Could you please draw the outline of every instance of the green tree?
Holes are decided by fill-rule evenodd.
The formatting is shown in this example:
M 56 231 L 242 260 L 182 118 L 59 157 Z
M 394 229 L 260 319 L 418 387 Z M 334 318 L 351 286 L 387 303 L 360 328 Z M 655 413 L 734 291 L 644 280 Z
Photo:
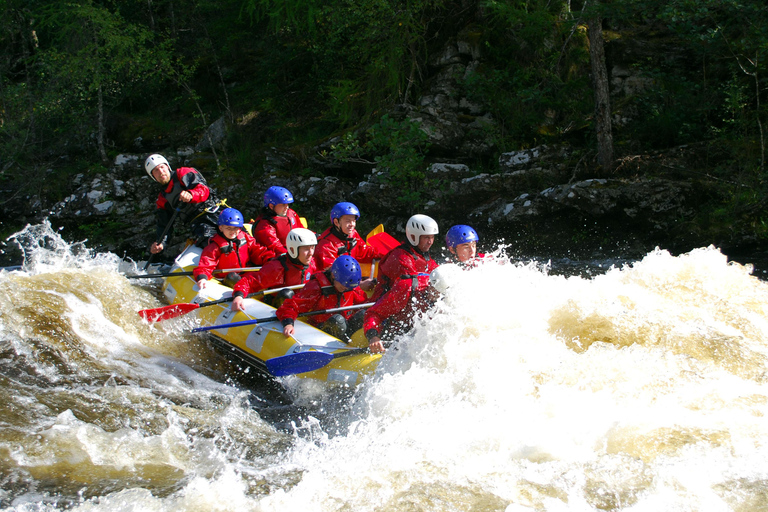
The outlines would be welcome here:
M 725 82 L 731 81 L 731 90 L 741 82 L 747 95 L 746 104 L 752 107 L 744 111 L 732 102 L 733 94 L 728 92 L 724 97 L 723 109 L 732 125 L 738 126 L 740 121 L 754 126 L 760 150 L 760 171 L 764 175 L 766 166 L 766 137 L 764 124 L 768 111 L 764 100 L 766 75 L 768 71 L 768 10 L 764 2 L 753 0 L 672 0 L 659 7 L 658 18 L 663 21 L 684 41 L 688 43 L 700 62 L 709 62 L 716 76 Z
M 492 136 L 500 150 L 514 149 L 573 136 L 579 137 L 594 111 L 594 99 L 590 85 L 589 65 L 590 61 L 586 22 L 579 11 L 572 11 L 570 2 L 563 0 L 486 0 L 481 3 L 486 25 L 478 30 L 484 61 L 483 66 L 466 80 L 466 94 L 476 102 L 489 106 L 497 122 Z
M 271 31 L 280 43 L 292 48 L 306 59 L 301 71 L 324 95 L 326 111 L 335 115 L 339 122 L 347 125 L 356 122 L 385 105 L 410 102 L 426 74 L 425 65 L 430 43 L 439 40 L 439 31 L 452 15 L 460 19 L 468 12 L 460 1 L 446 0 L 332 0 L 325 2 L 306 0 L 245 0 L 246 10 L 257 20 L 268 20 Z
M 46 95 L 41 107 L 50 116 L 71 122 L 76 118 L 95 128 L 99 156 L 105 164 L 108 160 L 105 141 L 107 112 L 146 82 L 162 80 L 171 62 L 168 45 L 154 45 L 152 32 L 143 26 L 127 22 L 121 13 L 116 2 L 84 0 L 79 3 L 49 4 L 41 13 L 39 37 L 46 44 L 41 46 L 38 58 L 41 62 L 38 79 Z

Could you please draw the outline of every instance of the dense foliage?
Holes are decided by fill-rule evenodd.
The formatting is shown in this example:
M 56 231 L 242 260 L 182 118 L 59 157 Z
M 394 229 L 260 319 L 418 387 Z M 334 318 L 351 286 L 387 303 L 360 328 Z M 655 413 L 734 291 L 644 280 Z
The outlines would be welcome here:
M 732 180 L 748 185 L 763 197 L 767 113 L 768 11 L 761 0 L 420 0 L 84 0 L 59 2 L 40 0 L 0 0 L 0 164 L 4 180 L 49 167 L 51 161 L 66 153 L 73 170 L 107 161 L 117 152 L 162 150 L 196 138 L 213 120 L 224 117 L 236 127 L 219 166 L 247 174 L 258 173 L 266 145 L 306 149 L 327 138 L 345 133 L 360 157 L 391 167 L 410 187 L 420 181 L 420 165 L 430 157 L 428 145 L 419 136 L 385 142 L 386 136 L 399 137 L 411 126 L 382 117 L 398 105 L 415 105 L 432 78 L 429 62 L 449 42 L 461 37 L 480 48 L 480 65 L 461 80 L 461 95 L 487 108 L 494 120 L 483 135 L 496 152 L 554 142 L 568 143 L 586 157 L 594 152 L 593 101 L 586 21 L 597 17 L 603 19 L 609 73 L 623 69 L 642 85 L 628 92 L 613 91 L 614 135 L 617 157 L 700 141 L 722 141 Z M 54 196 L 63 192 L 47 183 L 44 193 Z

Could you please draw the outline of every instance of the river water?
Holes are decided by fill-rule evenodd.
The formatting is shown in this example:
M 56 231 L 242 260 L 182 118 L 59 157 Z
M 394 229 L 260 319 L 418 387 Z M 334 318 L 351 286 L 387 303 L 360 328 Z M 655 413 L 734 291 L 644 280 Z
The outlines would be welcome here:
M 195 314 L 149 326 L 135 311 L 161 305 L 156 284 L 129 281 L 120 272 L 135 270 L 112 254 L 95 254 L 82 244 L 67 244 L 45 225 L 30 227 L 15 237 L 25 248 L 24 270 L 0 272 L 0 509 L 18 511 L 561 511 L 767 511 L 768 503 L 768 285 L 712 247 L 677 256 L 658 250 L 635 262 L 588 277 L 555 275 L 542 263 L 505 261 L 503 257 L 461 274 L 425 320 L 385 355 L 376 375 L 355 390 L 332 388 L 293 377 L 280 380 L 285 390 L 224 360 L 201 336 L 189 334 Z

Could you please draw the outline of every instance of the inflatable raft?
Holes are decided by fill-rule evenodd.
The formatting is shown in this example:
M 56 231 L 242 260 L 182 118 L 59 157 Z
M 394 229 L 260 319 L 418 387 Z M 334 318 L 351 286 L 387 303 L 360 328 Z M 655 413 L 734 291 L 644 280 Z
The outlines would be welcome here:
M 364 377 L 373 373 L 381 357 L 364 351 L 368 343 L 360 330 L 353 336 L 351 343 L 346 343 L 298 319 L 295 324 L 295 334 L 291 337 L 283 336 L 281 322 L 274 320 L 231 327 L 213 328 L 207 331 L 212 337 L 212 343 L 229 356 L 233 356 L 259 371 L 278 376 L 282 375 L 295 374 L 299 377 L 316 379 L 332 383 L 355 385 L 361 382 Z M 164 277 L 162 289 L 168 304 L 201 303 L 219 300 L 231 296 L 233 290 L 216 280 L 210 280 L 204 289 L 200 290 L 192 277 L 188 275 Z M 230 308 L 230 302 L 201 307 L 194 312 L 203 327 L 214 326 L 274 317 L 275 308 L 253 298 L 246 298 L 245 311 L 234 313 Z M 171 273 L 191 272 L 197 265 L 202 249 L 190 245 L 174 262 Z M 319 368 L 299 373 L 294 371 L 319 366 Z M 276 366 L 282 370 L 287 372 L 275 371 Z

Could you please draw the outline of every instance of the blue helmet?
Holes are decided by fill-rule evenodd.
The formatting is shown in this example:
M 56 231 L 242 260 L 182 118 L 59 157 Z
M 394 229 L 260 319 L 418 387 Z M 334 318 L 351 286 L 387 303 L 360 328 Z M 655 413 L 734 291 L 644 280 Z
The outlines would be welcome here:
M 223 225 L 233 227 L 243 227 L 244 223 L 244 218 L 240 211 L 234 208 L 225 208 L 220 214 L 218 218 L 218 225 Z
M 352 257 L 348 255 L 342 255 L 335 260 L 331 267 L 331 274 L 335 281 L 337 281 L 345 287 L 351 289 L 359 285 L 362 275 L 359 263 Z
M 339 202 L 331 209 L 330 218 L 332 225 L 334 219 L 338 219 L 344 215 L 354 215 L 358 218 L 360 217 L 360 213 L 358 208 L 352 203 L 348 202 Z
M 283 187 L 275 186 L 270 186 L 264 194 L 264 207 L 269 207 L 270 204 L 276 205 L 279 204 L 289 204 L 295 202 L 290 191 Z
M 458 245 L 474 241 L 475 242 L 479 241 L 479 238 L 476 232 L 472 227 L 465 225 L 454 225 L 446 232 L 446 245 L 449 247 L 454 249 Z

